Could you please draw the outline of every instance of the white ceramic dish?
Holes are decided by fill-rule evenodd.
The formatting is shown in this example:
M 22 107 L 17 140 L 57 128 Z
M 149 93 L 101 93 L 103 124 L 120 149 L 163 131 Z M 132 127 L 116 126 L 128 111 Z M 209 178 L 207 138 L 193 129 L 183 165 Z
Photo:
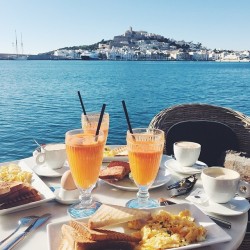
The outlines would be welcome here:
M 112 182 L 107 180 L 101 180 L 108 184 L 119 189 L 127 191 L 138 191 L 138 187 L 136 185 L 129 177 L 125 177 L 123 180 L 117 181 Z M 170 181 L 171 177 L 171 176 L 170 172 L 166 169 L 164 169 L 160 168 L 157 176 L 154 182 L 150 188 L 148 189 L 153 189 L 164 185 Z
M 173 171 L 177 172 L 177 173 L 189 175 L 190 174 L 197 174 L 201 173 L 202 169 L 207 168 L 207 167 L 206 163 L 199 161 L 198 161 L 191 167 L 181 167 L 178 162 L 174 159 L 170 159 L 165 162 L 165 166 Z
M 180 250 L 187 249 L 201 248 L 207 246 L 223 242 L 231 241 L 231 236 L 229 235 L 222 229 L 217 225 L 207 216 L 199 209 L 194 205 L 185 203 L 183 204 L 178 204 L 165 207 L 162 207 L 154 209 L 149 209 L 152 211 L 162 210 L 166 210 L 172 213 L 177 214 L 181 211 L 185 209 L 190 210 L 191 214 L 195 219 L 196 222 L 203 226 L 207 229 L 207 237 L 205 241 L 196 243 L 181 247 L 177 248 L 171 248 Z M 47 225 L 48 247 L 49 250 L 57 250 L 60 243 L 61 233 L 61 226 L 69 221 L 69 220 L 57 223 L 51 223 Z M 108 229 L 117 231 L 122 232 L 132 232 L 126 227 L 126 223 L 121 224 L 108 227 Z M 80 220 L 87 223 L 88 219 Z
M 59 195 L 59 193 L 60 189 L 56 189 L 54 192 L 55 196 L 55 200 L 60 203 L 63 204 L 65 204 L 69 205 L 75 203 L 79 201 L 79 198 L 67 199 L 62 199 Z
M 45 164 L 41 165 L 36 165 L 32 168 L 35 173 L 40 176 L 45 177 L 59 177 L 63 175 L 65 171 L 69 170 L 69 168 L 67 162 L 65 162 L 64 166 L 58 169 L 52 169 L 46 166 Z
M 242 197 L 234 197 L 228 202 L 224 204 L 221 204 L 210 201 L 200 204 L 195 203 L 201 210 L 212 213 L 225 216 L 235 216 L 240 215 L 245 213 L 250 209 L 250 205 L 249 201 Z
M 50 189 L 29 167 L 24 164 L 25 163 L 21 161 L 17 163 L 21 168 L 22 170 L 27 171 L 32 173 L 32 181 L 31 185 L 42 194 L 42 200 L 33 202 L 26 204 L 10 208 L 0 210 L 0 215 L 2 215 L 10 213 L 19 211 L 36 207 L 44 203 L 54 199 L 55 197 L 54 193 L 50 190 Z M 0 164 L 3 165 L 7 165 L 5 164 Z
M 105 157 L 103 158 L 103 162 L 107 162 L 106 163 L 113 161 L 123 161 L 128 162 L 128 158 L 127 154 L 126 156 L 122 156 L 116 155 L 118 156 L 110 157 Z M 113 148 L 114 148 L 122 146 L 125 146 L 123 145 L 106 145 L 112 149 Z

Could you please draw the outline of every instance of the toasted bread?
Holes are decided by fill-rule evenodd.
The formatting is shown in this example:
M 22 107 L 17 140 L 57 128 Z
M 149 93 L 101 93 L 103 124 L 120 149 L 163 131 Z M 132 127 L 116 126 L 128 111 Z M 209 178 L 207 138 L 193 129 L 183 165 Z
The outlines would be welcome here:
M 120 180 L 124 178 L 126 174 L 126 169 L 122 166 L 115 166 L 111 168 L 106 167 L 108 168 L 106 168 L 101 170 L 99 176 L 100 179 L 109 180 Z
M 151 218 L 151 212 L 137 209 L 135 209 L 119 206 L 102 204 L 100 208 L 97 211 L 88 221 L 88 227 L 91 229 L 100 228 L 106 226 L 123 223 L 126 222 L 139 219 L 143 219 L 147 220 L 147 219 Z
M 9 192 L 9 195 L 7 195 L 1 198 L 0 201 L 0 209 L 4 209 L 21 205 L 26 204 L 32 202 L 41 200 L 41 194 L 35 189 L 28 184 L 24 184 L 22 189 L 20 189 L 14 192 Z
M 11 181 L 7 182 L 1 181 L 0 184 L 0 198 L 6 197 L 7 196 L 12 193 L 17 191 L 23 188 L 23 183 L 21 182 L 15 181 Z
M 83 234 L 85 234 L 88 239 L 96 241 L 104 241 L 108 240 L 121 241 L 126 241 L 137 242 L 140 240 L 139 239 L 124 233 L 122 233 L 110 230 L 100 229 L 95 229 L 95 230 L 88 228 L 87 224 L 81 222 L 75 221 L 70 221 L 70 226 L 72 227 L 80 233 Z
M 131 171 L 130 166 L 128 162 L 120 161 L 111 161 L 108 165 L 107 167 L 110 168 L 116 166 L 123 166 L 125 169 L 125 173 L 126 171 L 125 175 L 128 175 Z
M 64 224 L 61 229 L 62 235 L 61 242 L 59 248 L 59 250 L 101 250 L 99 249 L 106 250 L 130 250 L 134 249 L 135 244 L 133 242 L 125 241 L 113 241 L 109 240 L 105 241 L 96 241 L 88 239 L 85 233 L 84 232 L 79 232 L 71 226 Z

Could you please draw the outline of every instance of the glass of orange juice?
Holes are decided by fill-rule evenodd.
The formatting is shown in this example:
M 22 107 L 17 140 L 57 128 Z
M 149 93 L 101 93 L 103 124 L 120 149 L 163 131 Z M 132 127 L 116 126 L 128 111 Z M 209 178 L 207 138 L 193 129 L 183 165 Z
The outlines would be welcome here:
M 105 137 L 103 132 L 99 130 L 99 135 L 95 136 L 96 130 L 88 130 L 76 129 L 67 132 L 65 136 L 65 140 L 67 157 L 72 175 L 75 183 L 78 188 L 80 192 L 80 202 L 72 205 L 69 207 L 68 212 L 73 218 L 82 218 L 87 217 L 94 213 L 99 207 L 102 204 L 92 199 L 91 193 L 97 182 L 103 158 L 103 153 L 105 142 Z
M 81 119 L 82 123 L 82 129 L 86 131 L 89 130 L 96 130 L 100 116 L 100 113 L 90 113 L 92 112 L 86 114 L 82 113 Z M 104 113 L 100 129 L 104 132 L 104 135 L 106 138 L 107 141 L 109 126 L 109 115 L 108 113 Z
M 137 194 L 137 199 L 133 199 L 127 202 L 126 206 L 133 208 L 150 208 L 159 206 L 157 201 L 149 198 L 149 194 L 148 190 L 153 183 L 157 175 L 162 157 L 165 139 L 163 131 L 158 129 L 142 128 L 137 128 L 132 130 L 132 134 L 129 130 L 127 133 L 127 142 L 129 162 L 133 179 L 139 190 Z

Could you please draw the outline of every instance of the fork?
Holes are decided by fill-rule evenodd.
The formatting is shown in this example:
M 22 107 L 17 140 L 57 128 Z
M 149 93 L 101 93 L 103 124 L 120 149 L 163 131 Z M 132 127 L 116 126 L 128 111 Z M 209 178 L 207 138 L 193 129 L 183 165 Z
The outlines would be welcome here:
M 19 219 L 17 228 L 9 235 L 4 239 L 1 242 L 0 240 L 0 245 L 1 245 L 12 236 L 23 226 L 29 225 L 35 220 L 33 219 L 37 219 L 39 217 L 37 216 L 26 216 L 28 217 L 23 217 Z

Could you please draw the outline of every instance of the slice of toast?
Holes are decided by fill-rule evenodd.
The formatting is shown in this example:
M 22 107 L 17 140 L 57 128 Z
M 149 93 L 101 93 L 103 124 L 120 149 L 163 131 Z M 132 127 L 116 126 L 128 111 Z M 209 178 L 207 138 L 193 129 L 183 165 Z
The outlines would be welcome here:
M 151 213 L 148 211 L 143 210 L 135 209 L 119 206 L 102 204 L 100 208 L 97 211 L 88 221 L 88 227 L 91 229 L 100 228 L 106 226 L 122 223 L 139 219 L 143 219 L 147 220 L 147 219 L 151 218 Z
M 109 180 L 120 180 L 124 178 L 126 174 L 126 169 L 122 166 L 115 166 L 111 168 L 108 167 L 104 169 L 101 170 L 99 176 L 100 179 Z
M 117 166 L 123 166 L 125 169 L 125 173 L 126 171 L 125 175 L 128 175 L 131 171 L 130 166 L 128 162 L 118 161 L 112 161 L 108 164 L 107 168 L 109 168 Z
M 28 204 L 28 203 L 41 200 L 41 195 L 36 189 L 32 188 L 29 191 L 22 194 L 14 198 L 15 199 L 11 198 L 9 200 L 8 195 L 5 200 L 0 202 L 0 210 L 22 205 L 24 204 Z
M 12 200 L 16 199 L 21 196 L 26 194 L 30 193 L 33 188 L 27 183 L 23 183 L 21 188 L 15 191 L 13 191 L 14 189 L 6 194 L 4 196 L 0 197 L 0 203 L 3 202 L 5 202 L 7 200 Z
M 100 229 L 95 229 L 95 230 L 88 228 L 87 224 L 77 221 L 73 221 L 73 220 L 68 224 L 80 233 L 83 234 L 85 234 L 88 239 L 96 241 L 104 241 L 108 240 L 121 241 L 126 241 L 137 242 L 140 240 L 139 239 L 124 233 L 122 233 L 110 230 Z
M 84 232 L 79 233 L 77 230 L 72 227 L 68 225 L 64 224 L 61 229 L 62 235 L 61 242 L 59 246 L 59 250 L 101 250 L 99 249 L 106 250 L 130 250 L 134 249 L 135 245 L 135 243 L 127 241 L 110 241 L 112 240 L 104 241 L 95 241 L 88 239 L 84 233 Z
M 0 181 L 0 198 L 1 198 L 5 197 L 11 193 L 15 192 L 23 188 L 23 183 L 21 182 L 15 181 L 3 182 L 5 181 Z

